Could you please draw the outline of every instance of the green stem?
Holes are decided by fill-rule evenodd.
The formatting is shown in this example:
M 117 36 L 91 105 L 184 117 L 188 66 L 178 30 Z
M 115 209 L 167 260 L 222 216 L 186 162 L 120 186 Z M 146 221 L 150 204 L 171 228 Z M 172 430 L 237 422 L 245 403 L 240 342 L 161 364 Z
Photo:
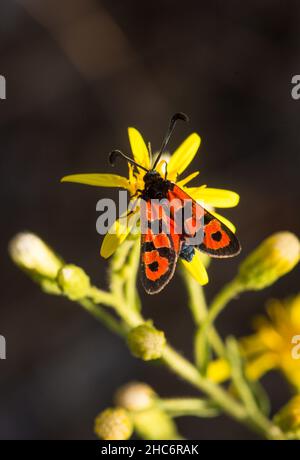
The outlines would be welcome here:
M 204 322 L 206 329 L 212 324 L 228 303 L 231 300 L 235 297 L 241 292 L 243 291 L 243 288 L 238 281 L 234 279 L 223 288 L 216 296 L 212 302 L 209 310 Z
M 93 305 L 96 312 L 98 307 L 94 304 L 100 304 L 108 306 L 113 308 L 119 315 L 129 326 L 134 327 L 138 325 L 144 321 L 139 312 L 129 306 L 121 292 L 117 289 L 115 294 L 109 293 L 99 289 L 94 286 L 89 290 L 88 296 L 91 300 L 90 307 L 93 311 Z M 115 284 L 117 282 L 119 288 L 119 280 L 115 280 Z M 104 311 L 101 308 L 101 315 L 103 316 Z M 108 316 L 112 316 L 110 315 L 106 314 Z
M 139 313 L 138 303 L 138 299 L 135 294 L 136 290 L 135 286 L 138 267 L 139 255 L 139 247 L 136 239 L 128 239 L 117 249 L 111 261 L 110 272 L 110 286 L 112 294 L 114 298 L 114 309 L 125 322 L 131 327 L 135 327 L 145 321 Z
M 249 414 L 246 408 L 238 402 L 221 387 L 215 384 L 204 377 L 200 373 L 193 365 L 169 346 L 167 345 L 163 353 L 162 360 L 171 370 L 188 382 L 203 392 L 210 398 L 229 415 L 244 424 L 253 426 L 267 437 L 278 436 L 278 431 L 272 432 L 273 426 L 263 415 L 256 413 L 254 418 L 252 413 Z M 129 248 L 133 246 L 128 244 L 126 249 L 121 247 L 121 251 L 116 255 L 116 259 L 112 264 L 112 281 L 111 283 L 112 293 L 115 293 L 115 310 L 129 327 L 134 327 L 144 322 L 144 320 L 140 313 L 129 304 L 125 293 L 125 286 L 121 284 L 122 270 L 122 265 L 121 261 L 125 262 Z M 202 318 L 201 314 L 205 314 L 206 309 L 204 296 L 200 297 L 202 305 L 198 304 L 198 319 L 202 321 L 202 326 L 209 327 L 211 323 L 227 302 L 237 291 L 237 287 L 233 282 L 230 288 L 225 288 L 215 300 L 210 311 Z M 138 252 L 136 251 L 133 258 L 127 258 L 128 268 L 132 265 L 135 270 L 135 264 L 138 257 Z M 192 301 L 196 302 L 196 296 L 194 296 Z M 193 313 L 196 315 L 196 308 Z M 135 283 L 133 287 L 135 290 Z
M 223 358 L 225 355 L 225 347 L 221 337 L 220 336 L 217 331 L 213 326 L 208 332 L 208 336 L 209 340 L 212 345 L 215 352 L 220 358 Z
M 103 324 L 110 330 L 114 332 L 123 337 L 125 337 L 127 333 L 127 328 L 116 320 L 112 315 L 94 303 L 89 299 L 85 298 L 78 301 L 81 306 L 93 316 Z
M 181 270 L 187 288 L 189 299 L 188 304 L 197 329 L 195 334 L 194 345 L 194 350 L 195 360 L 197 367 L 201 366 L 203 358 L 203 350 L 199 350 L 198 343 L 198 337 L 201 330 L 201 326 L 203 322 L 207 315 L 207 306 L 203 287 L 184 269 Z M 223 341 L 214 327 L 212 327 L 208 334 L 209 341 L 217 355 L 220 357 L 224 357 L 226 353 L 225 347 Z
M 242 288 L 238 281 L 233 280 L 224 287 L 217 295 L 213 301 L 209 310 L 204 320 L 200 326 L 197 332 L 197 352 L 198 360 L 197 364 L 200 369 L 205 369 L 205 363 L 204 361 L 207 355 L 207 344 L 209 336 L 214 327 L 214 322 L 217 317 L 220 313 L 225 307 L 229 301 L 242 291 Z M 224 357 L 226 354 L 224 347 L 221 351 L 222 353 L 221 357 Z
M 139 312 L 129 306 L 126 301 L 125 298 L 118 293 L 113 295 L 111 293 L 110 297 L 106 297 L 105 302 L 102 296 L 104 291 L 98 291 L 97 288 L 93 288 L 93 299 L 105 304 L 111 306 L 122 319 L 129 327 L 135 327 L 144 322 L 144 320 Z
M 115 303 L 115 298 L 110 292 L 106 292 L 95 287 L 96 286 L 91 286 L 91 287 L 88 293 L 88 297 L 96 304 L 101 304 L 110 307 L 114 307 Z
M 178 375 L 198 389 L 202 391 L 214 401 L 229 415 L 241 423 L 255 428 L 255 430 L 262 434 L 268 439 L 284 439 L 284 436 L 280 429 L 267 419 L 261 414 L 257 414 L 253 415 L 248 413 L 245 407 L 238 402 L 221 387 L 203 377 L 193 365 L 173 349 L 169 346 L 166 346 L 162 359 L 166 366 Z
M 231 369 L 231 375 L 234 386 L 239 395 L 241 399 L 244 403 L 249 413 L 256 413 L 258 409 L 256 400 L 253 393 L 250 388 L 247 380 L 245 374 L 244 368 L 244 364 L 241 357 L 239 347 L 234 337 L 228 337 L 227 341 L 226 341 L 228 353 L 227 354 Z
M 267 437 L 274 437 L 279 439 L 283 436 L 279 428 L 274 425 L 261 411 L 256 400 L 245 375 L 244 364 L 240 352 L 238 344 L 234 337 L 229 337 L 227 340 L 228 358 L 231 368 L 231 374 L 234 387 L 244 404 L 250 417 L 250 423 L 253 423 L 253 419 L 255 422 L 254 429 L 262 430 L 266 433 Z
M 207 314 L 207 308 L 206 301 L 203 288 L 187 271 L 185 268 L 181 268 L 181 273 L 183 278 L 185 282 L 188 293 L 189 300 L 188 305 L 190 309 L 194 322 L 197 326 L 201 324 Z
M 110 289 L 113 295 L 119 299 L 119 301 L 125 301 L 124 296 L 124 287 L 126 279 L 124 275 L 124 268 L 126 272 L 127 265 L 127 261 L 129 254 L 129 252 L 134 244 L 133 240 L 127 239 L 118 248 L 114 254 L 110 261 Z
M 159 403 L 163 410 L 173 417 L 187 416 L 208 417 L 214 417 L 220 415 L 220 410 L 210 401 L 198 398 L 167 398 L 163 399 L 159 399 Z
M 111 266 L 110 292 L 106 292 L 92 286 L 87 297 L 78 301 L 83 308 L 104 324 L 111 330 L 122 336 L 126 336 L 130 328 L 137 326 L 145 321 L 139 312 L 129 302 L 129 298 L 125 291 L 125 284 L 127 279 L 125 273 L 132 268 L 135 274 L 138 255 L 137 250 L 132 257 L 128 257 L 134 241 L 127 240 L 120 247 L 112 259 Z M 162 361 L 170 370 L 202 392 L 214 403 L 232 418 L 254 428 L 269 439 L 283 439 L 284 436 L 279 429 L 258 410 L 251 405 L 239 402 L 228 392 L 222 387 L 209 380 L 200 373 L 196 367 L 167 344 L 162 353 Z M 192 310 L 195 319 L 202 329 L 204 339 L 211 333 L 214 320 L 232 298 L 241 291 L 241 287 L 236 281 L 232 281 L 217 295 L 212 304 L 210 310 L 206 313 L 203 293 L 198 290 L 199 298 L 193 294 L 193 303 Z M 200 402 L 185 399 L 185 411 L 191 410 L 194 403 L 194 409 L 200 413 Z M 110 312 L 98 304 L 103 304 L 113 308 L 123 320 L 124 324 L 113 317 Z M 183 403 L 176 402 L 169 402 L 169 407 L 173 404 L 174 412 L 177 404 L 177 413 L 183 410 Z M 59 294 L 60 290 L 54 290 L 52 285 L 50 292 Z M 135 283 L 131 284 L 130 289 L 135 289 Z M 244 392 L 242 400 L 247 396 Z M 159 422 L 155 426 L 159 427 Z M 131 294 L 127 292 L 131 298 Z
M 234 400 L 225 390 L 202 376 L 196 368 L 191 363 L 169 346 L 166 346 L 163 353 L 162 359 L 166 366 L 182 378 L 187 381 L 195 387 L 203 392 L 211 398 L 231 416 L 238 420 L 243 421 L 247 418 L 246 412 L 242 405 Z
M 129 256 L 128 265 L 126 275 L 125 294 L 128 305 L 139 311 L 139 307 L 138 296 L 136 286 L 136 282 L 139 265 L 140 246 L 140 242 L 137 238 L 137 240 L 134 244 Z
M 124 320 L 126 324 L 132 328 L 137 326 L 145 322 L 145 321 L 138 311 L 134 309 L 129 308 L 125 301 L 119 300 L 115 305 L 115 310 L 123 320 Z

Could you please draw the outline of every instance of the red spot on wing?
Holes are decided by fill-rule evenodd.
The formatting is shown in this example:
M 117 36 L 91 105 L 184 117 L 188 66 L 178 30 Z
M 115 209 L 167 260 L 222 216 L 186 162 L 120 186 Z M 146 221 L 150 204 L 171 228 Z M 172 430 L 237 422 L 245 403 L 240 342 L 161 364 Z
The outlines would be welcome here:
M 203 226 L 203 222 L 205 211 L 203 207 L 201 206 L 194 200 L 184 191 L 181 188 L 174 184 L 173 186 L 173 190 L 168 192 L 168 198 L 171 203 L 171 207 L 176 211 L 180 211 L 182 208 L 184 221 L 183 233 L 187 236 L 193 237 Z M 184 214 L 184 205 L 191 206 L 191 216 L 187 218 Z M 177 205 L 179 200 L 181 200 L 181 206 Z
M 159 233 L 161 234 L 154 235 L 153 238 L 153 242 L 155 247 L 158 248 L 162 248 L 166 247 L 170 249 L 171 245 L 170 241 L 167 235 L 163 233 Z
M 213 219 L 205 226 L 203 243 L 207 248 L 215 250 L 226 247 L 230 244 L 231 240 L 228 234 L 223 230 L 221 223 L 217 219 Z M 218 239 L 216 240 L 213 235 L 218 235 Z
M 146 252 L 143 255 L 143 261 L 145 265 L 145 271 L 147 278 L 151 280 L 151 281 L 155 281 L 157 280 L 167 272 L 169 268 L 169 260 L 159 255 L 159 252 L 155 250 L 152 251 Z M 151 269 L 151 265 L 154 266 L 152 265 L 156 263 L 155 270 Z

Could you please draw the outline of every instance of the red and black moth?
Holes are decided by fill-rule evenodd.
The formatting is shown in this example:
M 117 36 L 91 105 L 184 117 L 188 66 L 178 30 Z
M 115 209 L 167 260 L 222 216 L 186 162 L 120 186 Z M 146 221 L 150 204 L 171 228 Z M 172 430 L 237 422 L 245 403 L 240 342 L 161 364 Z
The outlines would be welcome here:
M 144 204 L 141 208 L 141 271 L 142 283 L 147 293 L 152 294 L 158 293 L 166 286 L 173 276 L 178 258 L 179 257 L 188 261 L 192 260 L 196 249 L 216 258 L 226 258 L 235 256 L 242 250 L 238 239 L 230 229 L 189 196 L 185 191 L 167 179 L 167 168 L 164 179 L 155 169 L 166 147 L 177 121 L 181 120 L 188 121 L 188 117 L 182 113 L 176 113 L 171 119 L 159 153 L 151 169 L 148 170 L 118 150 L 114 150 L 110 155 L 110 161 L 113 166 L 117 156 L 121 156 L 134 165 L 146 171 L 144 178 L 144 188 L 138 191 L 138 195 Z M 189 217 L 185 221 L 180 232 L 177 227 L 176 215 L 185 216 L 184 209 L 187 203 L 191 203 L 191 209 Z M 194 242 L 196 233 L 201 235 L 200 241 Z

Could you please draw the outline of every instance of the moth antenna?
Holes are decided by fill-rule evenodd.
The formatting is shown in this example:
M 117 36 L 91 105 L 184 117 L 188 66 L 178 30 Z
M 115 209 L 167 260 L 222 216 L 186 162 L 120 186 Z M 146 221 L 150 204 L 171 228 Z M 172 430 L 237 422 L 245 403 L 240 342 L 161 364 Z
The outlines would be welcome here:
M 117 157 L 121 157 L 123 158 L 130 163 L 142 169 L 147 172 L 148 172 L 148 169 L 147 169 L 141 165 L 140 165 L 132 159 L 119 150 L 113 150 L 109 155 L 109 161 L 112 167 L 113 166 L 114 168 Z
M 148 142 L 148 148 L 150 159 L 150 165 L 152 162 L 152 153 L 151 142 Z
M 174 114 L 171 118 L 168 129 L 165 135 L 158 155 L 152 168 L 152 170 L 154 170 L 158 163 L 158 162 L 168 143 L 173 131 L 178 120 L 183 120 L 181 121 L 189 122 L 189 117 L 185 114 L 183 112 L 179 112 Z

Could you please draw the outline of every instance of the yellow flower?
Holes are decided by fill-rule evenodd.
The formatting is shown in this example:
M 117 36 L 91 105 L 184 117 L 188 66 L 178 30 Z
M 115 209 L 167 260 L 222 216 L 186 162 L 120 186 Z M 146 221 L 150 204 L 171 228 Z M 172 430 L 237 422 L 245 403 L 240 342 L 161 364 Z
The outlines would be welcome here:
M 268 317 L 262 316 L 256 318 L 254 325 L 256 329 L 256 333 L 251 336 L 242 339 L 242 345 L 245 351 L 245 355 L 248 362 L 247 371 L 250 378 L 257 379 L 270 370 L 275 369 L 280 370 L 289 382 L 299 391 L 300 389 L 300 326 L 300 294 L 284 301 L 274 300 L 270 301 L 267 307 Z
M 213 214 L 233 231 L 235 231 L 233 224 L 225 218 L 216 213 L 212 208 L 227 208 L 236 206 L 239 201 L 239 194 L 228 190 L 209 188 L 204 185 L 196 187 L 188 187 L 187 184 L 193 179 L 199 175 L 199 170 L 183 178 L 180 177 L 192 161 L 197 153 L 201 140 L 198 134 L 192 133 L 187 138 L 167 160 L 162 156 L 155 169 L 164 177 L 167 162 L 167 179 L 174 182 L 183 189 L 194 199 L 206 207 Z M 61 182 L 73 182 L 102 187 L 118 187 L 127 190 L 131 196 L 130 207 L 134 203 L 136 204 L 128 220 L 122 216 L 116 220 L 109 231 L 105 236 L 100 251 L 102 257 L 106 258 L 110 257 L 133 229 L 137 222 L 139 209 L 136 203 L 137 191 L 144 189 L 144 180 L 145 170 L 128 163 L 129 173 L 128 178 L 114 174 L 76 174 L 63 177 Z M 151 155 L 142 136 L 137 129 L 129 127 L 128 134 L 134 161 L 147 170 L 151 168 Z M 200 254 L 197 250 L 191 262 L 181 260 L 185 267 L 202 286 L 208 282 L 207 272 L 202 262 Z

